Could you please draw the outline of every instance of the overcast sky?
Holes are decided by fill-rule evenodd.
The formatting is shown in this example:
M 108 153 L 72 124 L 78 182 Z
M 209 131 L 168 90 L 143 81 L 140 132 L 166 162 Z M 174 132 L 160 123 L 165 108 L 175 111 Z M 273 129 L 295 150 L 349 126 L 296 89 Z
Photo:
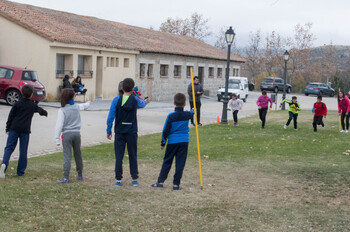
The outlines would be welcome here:
M 213 33 L 217 34 L 222 26 L 232 26 L 235 30 L 236 35 L 235 39 L 237 46 L 245 46 L 250 32 L 254 32 L 260 29 L 263 35 L 274 30 L 283 36 L 292 36 L 293 32 L 294 26 L 299 23 L 303 24 L 309 22 L 313 23 L 312 31 L 317 39 L 314 43 L 314 46 L 322 45 L 332 43 L 338 45 L 350 45 L 350 0 L 336 0 L 332 1 L 320 0 L 218 0 L 211 1 L 205 0 L 178 0 L 174 1 L 166 0 L 66 0 L 16 0 L 14 1 L 83 15 L 94 16 L 100 18 L 148 28 L 151 26 L 155 29 L 158 29 L 160 24 L 170 17 L 188 18 L 194 11 L 209 19 L 209 23 L 210 29 Z M 213 43 L 214 38 L 209 38 L 207 42 Z

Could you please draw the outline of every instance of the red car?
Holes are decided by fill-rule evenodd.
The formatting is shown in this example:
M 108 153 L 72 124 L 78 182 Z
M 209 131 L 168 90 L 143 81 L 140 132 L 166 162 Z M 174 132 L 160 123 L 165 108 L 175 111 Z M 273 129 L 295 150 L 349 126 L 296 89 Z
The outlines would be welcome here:
M 0 66 L 0 99 L 5 99 L 8 104 L 11 105 L 15 104 L 16 102 L 20 100 L 22 96 L 21 92 L 22 86 L 28 84 L 34 86 L 34 92 L 32 100 L 38 102 L 43 100 L 46 98 L 46 94 L 44 86 L 39 82 L 36 71 L 26 69 L 10 67 L 6 66 Z

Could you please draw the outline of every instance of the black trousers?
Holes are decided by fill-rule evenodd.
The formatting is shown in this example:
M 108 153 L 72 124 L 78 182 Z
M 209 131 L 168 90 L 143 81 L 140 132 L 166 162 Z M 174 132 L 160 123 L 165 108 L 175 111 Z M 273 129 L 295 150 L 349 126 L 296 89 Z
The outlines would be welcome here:
M 341 116 L 341 122 L 342 130 L 345 130 L 345 125 L 344 121 L 346 118 L 346 130 L 349 130 L 349 124 L 350 114 L 349 112 L 347 116 L 345 113 L 342 113 Z
M 295 129 L 297 129 L 297 122 L 298 114 L 295 114 L 289 111 L 289 118 L 286 123 L 287 126 L 289 126 L 289 125 L 293 118 L 294 128 Z
M 115 140 L 114 145 L 116 162 L 115 165 L 115 176 L 116 180 L 121 180 L 123 177 L 123 159 L 125 151 L 125 147 L 127 146 L 128 153 L 129 159 L 130 172 L 132 179 L 138 179 L 138 173 L 137 152 L 137 140 L 138 136 L 137 133 L 123 134 L 117 134 L 119 133 L 115 134 Z
M 175 172 L 173 182 L 174 185 L 180 185 L 180 183 L 187 158 L 188 146 L 189 143 L 186 142 L 184 143 L 168 144 L 166 148 L 165 154 L 161 170 L 158 179 L 158 183 L 164 183 L 168 176 L 168 174 L 171 168 L 174 157 L 175 157 Z
M 238 117 L 237 117 L 239 110 L 235 110 L 234 112 L 233 110 L 233 117 L 234 123 L 237 123 L 238 121 Z
M 268 110 L 268 108 L 263 108 L 259 109 L 259 117 L 262 122 L 262 128 L 263 128 L 265 127 L 266 117 Z
M 199 125 L 200 121 L 200 113 L 201 103 L 200 101 L 196 101 L 197 117 L 197 122 Z M 194 107 L 193 101 L 190 101 L 190 106 L 192 110 Z M 191 120 L 191 123 L 194 124 L 194 122 L 195 121 Z
M 317 131 L 317 125 L 322 125 L 322 127 L 324 127 L 323 118 L 323 116 L 314 116 L 313 123 L 314 132 L 315 131 Z

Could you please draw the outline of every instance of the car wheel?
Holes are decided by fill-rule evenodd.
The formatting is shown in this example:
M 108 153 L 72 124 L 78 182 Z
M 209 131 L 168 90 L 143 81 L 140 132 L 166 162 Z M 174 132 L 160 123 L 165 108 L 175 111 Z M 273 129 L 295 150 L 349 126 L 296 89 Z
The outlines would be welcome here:
M 20 100 L 22 96 L 20 92 L 18 90 L 12 89 L 13 90 L 9 90 L 6 94 L 5 99 L 7 103 L 8 104 L 12 106 L 13 105 Z
M 287 93 L 290 93 L 291 92 L 291 88 L 290 87 L 287 89 Z
M 332 93 L 328 96 L 333 97 L 334 97 L 335 93 L 334 95 L 334 92 L 330 92 Z
M 278 93 L 278 88 L 277 86 L 274 90 L 275 93 Z
M 307 93 L 305 93 L 305 96 L 309 96 L 309 94 Z

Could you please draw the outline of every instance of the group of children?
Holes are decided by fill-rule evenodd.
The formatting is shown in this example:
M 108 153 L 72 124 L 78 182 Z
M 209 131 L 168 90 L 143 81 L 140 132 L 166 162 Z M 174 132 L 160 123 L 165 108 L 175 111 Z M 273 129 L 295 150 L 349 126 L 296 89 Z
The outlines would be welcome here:
M 121 84 L 122 94 L 114 98 L 111 104 L 107 120 L 107 139 L 112 140 L 112 128 L 114 122 L 115 177 L 116 181 L 115 186 L 122 187 L 123 169 L 123 159 L 126 147 L 128 151 L 132 187 L 138 185 L 137 140 L 138 136 L 137 117 L 137 109 L 145 107 L 150 101 L 147 97 L 143 100 L 134 93 L 134 80 L 126 77 Z M 162 166 L 157 181 L 150 187 L 163 188 L 175 157 L 175 174 L 173 180 L 173 190 L 179 190 L 182 176 L 187 157 L 189 141 L 189 121 L 193 119 L 194 111 L 183 111 L 186 104 L 186 96 L 178 92 L 174 97 L 175 111 L 168 115 L 162 132 L 161 149 L 167 144 Z M 63 144 L 63 156 L 64 160 L 63 171 L 63 178 L 56 182 L 61 183 L 70 183 L 69 177 L 71 167 L 72 151 L 74 155 L 78 181 L 83 181 L 83 164 L 81 152 L 81 137 L 80 132 L 81 124 L 80 111 L 88 108 L 91 103 L 75 104 L 75 90 L 66 87 L 61 94 L 61 107 L 58 111 L 58 115 L 55 130 L 55 140 L 57 145 Z M 20 141 L 20 153 L 17 170 L 18 177 L 24 175 L 27 164 L 27 153 L 31 123 L 34 112 L 47 117 L 48 113 L 30 99 L 33 94 L 33 86 L 25 85 L 22 89 L 23 98 L 13 106 L 10 112 L 6 126 L 8 137 L 0 170 L 0 178 L 5 178 L 5 173 L 9 165 L 10 157 L 16 147 L 18 138 Z M 341 90 L 338 94 L 339 116 L 341 116 L 343 132 L 348 133 L 349 125 L 350 100 Z M 317 125 L 324 127 L 323 119 L 327 114 L 327 107 L 322 101 L 322 97 L 318 96 L 313 108 L 314 115 L 313 124 L 314 131 L 317 132 Z M 265 128 L 266 117 L 269 107 L 271 108 L 273 103 L 264 90 L 256 103 L 259 110 L 259 116 L 262 123 L 262 128 Z M 298 113 L 301 109 L 296 96 L 293 96 L 291 101 L 286 99 L 280 102 L 289 104 L 289 118 L 284 126 L 285 130 L 294 119 L 294 129 L 297 130 L 297 123 Z M 234 126 L 238 126 L 237 113 L 242 109 L 243 103 L 234 93 L 228 105 L 233 114 Z M 344 121 L 346 119 L 346 129 Z

